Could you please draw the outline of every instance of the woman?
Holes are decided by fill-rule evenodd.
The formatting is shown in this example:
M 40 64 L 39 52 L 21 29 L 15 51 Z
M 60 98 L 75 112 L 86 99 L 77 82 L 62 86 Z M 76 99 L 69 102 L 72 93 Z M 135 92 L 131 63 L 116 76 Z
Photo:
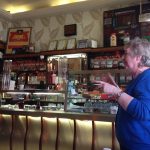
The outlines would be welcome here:
M 133 80 L 130 82 L 125 91 L 122 91 L 121 89 L 114 85 L 101 81 L 97 81 L 99 87 L 103 87 L 103 91 L 106 93 L 114 94 L 116 96 L 119 107 L 116 117 L 116 135 L 120 145 L 120 149 L 123 150 L 150 150 L 150 42 L 147 42 L 149 41 L 142 39 L 136 38 L 127 43 L 124 47 L 125 52 L 124 55 L 124 63 L 126 68 L 130 71 L 133 76 Z

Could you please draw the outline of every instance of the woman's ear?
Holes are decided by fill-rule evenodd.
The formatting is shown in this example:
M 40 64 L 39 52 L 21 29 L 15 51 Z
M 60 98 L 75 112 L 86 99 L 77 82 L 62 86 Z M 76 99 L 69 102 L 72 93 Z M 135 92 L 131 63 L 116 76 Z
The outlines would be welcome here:
M 141 62 L 142 56 L 136 56 L 136 58 L 137 62 Z
M 138 64 L 138 67 L 142 67 L 143 65 L 143 63 L 142 56 L 136 56 L 136 60 Z

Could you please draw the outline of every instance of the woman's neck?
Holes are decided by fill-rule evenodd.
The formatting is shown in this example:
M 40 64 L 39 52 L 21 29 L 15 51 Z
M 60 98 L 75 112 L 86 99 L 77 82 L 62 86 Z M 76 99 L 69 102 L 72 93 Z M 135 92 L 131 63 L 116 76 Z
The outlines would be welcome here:
M 137 69 L 133 74 L 133 76 L 134 78 L 138 76 L 139 74 L 148 69 L 150 69 L 150 67 L 139 67 L 141 68 L 137 68 Z

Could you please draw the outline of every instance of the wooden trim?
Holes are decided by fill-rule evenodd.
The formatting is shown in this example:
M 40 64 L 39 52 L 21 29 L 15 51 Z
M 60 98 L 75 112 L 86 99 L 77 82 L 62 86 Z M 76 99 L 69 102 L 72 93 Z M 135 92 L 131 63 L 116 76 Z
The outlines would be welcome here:
M 28 126 L 28 116 L 26 116 L 26 130 L 24 140 L 24 150 L 28 149 L 27 148 L 27 138 Z
M 20 58 L 36 57 L 37 57 L 41 55 L 49 56 L 56 55 L 70 54 L 83 53 L 90 53 L 105 52 L 111 52 L 121 50 L 123 49 L 123 46 L 118 46 L 120 47 L 112 47 L 102 48 L 103 47 L 96 48 L 83 48 L 79 49 L 63 50 L 58 50 L 44 51 L 36 53 L 30 54 L 7 54 L 3 55 L 4 60 L 5 59 L 8 59 L 13 58 L 11 59 Z
M 41 117 L 41 133 L 39 143 L 39 150 L 42 150 L 42 144 L 43 132 L 43 117 Z
M 14 127 L 14 117 L 16 116 L 12 115 L 11 117 L 12 123 L 11 122 L 11 127 L 10 140 L 10 150 L 12 150 L 12 139 Z
M 92 143 L 91 150 L 95 150 L 95 142 L 94 144 L 95 138 L 95 125 L 93 120 L 92 123 Z
M 57 133 L 56 137 L 55 150 L 58 150 L 58 146 L 59 142 L 58 144 L 59 140 L 59 118 L 57 118 Z
M 84 53 L 90 53 L 105 52 L 110 52 L 119 50 L 123 49 L 123 46 L 119 46 L 121 47 L 114 47 L 100 48 L 83 48 L 79 49 L 65 50 L 60 50 L 46 51 L 41 52 L 42 55 L 58 55 L 69 54 Z
M 6 43 L 0 40 L 0 50 L 5 50 L 6 46 Z
M 15 115 L 31 116 L 35 117 L 39 116 L 44 117 L 49 117 L 49 116 L 53 117 L 64 118 L 72 119 L 89 120 L 99 121 L 114 122 L 115 120 L 115 115 L 111 114 L 107 114 L 93 113 L 79 113 L 73 112 L 57 111 L 42 111 L 38 110 L 34 111 L 35 110 L 26 111 L 21 109 L 19 110 L 1 109 L 3 108 L 0 109 L 0 114 Z
M 116 123 L 112 122 L 112 150 L 115 150 L 115 124 Z
M 9 59 L 22 58 L 27 58 L 38 57 L 41 55 L 39 53 L 36 53 L 32 54 L 5 54 L 3 55 L 3 59 Z
M 73 150 L 76 150 L 76 144 L 77 137 L 76 133 L 77 135 L 76 130 L 76 120 L 74 118 L 74 132 L 73 145 Z

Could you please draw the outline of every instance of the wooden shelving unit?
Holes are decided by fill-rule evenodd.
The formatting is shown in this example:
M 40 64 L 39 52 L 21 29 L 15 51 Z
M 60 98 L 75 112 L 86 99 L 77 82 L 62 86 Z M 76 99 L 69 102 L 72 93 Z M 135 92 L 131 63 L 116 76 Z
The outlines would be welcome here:
M 105 52 L 111 52 L 121 50 L 123 49 L 123 46 L 118 46 L 120 47 L 109 47 L 105 48 L 101 47 L 97 48 L 90 48 L 76 49 L 62 50 L 58 50 L 44 51 L 36 53 L 20 54 L 6 54 L 2 57 L 5 59 L 9 59 L 22 58 L 26 58 L 30 57 L 28 58 L 35 57 L 40 57 L 40 55 L 48 56 L 57 55 L 69 54 L 84 53 L 90 53 Z
M 6 43 L 0 40 L 0 51 L 1 49 L 4 50 L 5 49 Z

